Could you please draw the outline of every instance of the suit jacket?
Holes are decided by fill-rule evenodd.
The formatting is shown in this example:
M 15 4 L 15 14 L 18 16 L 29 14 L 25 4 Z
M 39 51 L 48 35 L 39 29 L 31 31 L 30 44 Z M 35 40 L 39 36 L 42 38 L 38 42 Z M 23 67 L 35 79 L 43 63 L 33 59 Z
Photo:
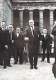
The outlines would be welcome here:
M 27 34 L 29 38 L 29 52 L 30 54 L 34 54 L 35 51 L 36 53 L 39 47 L 39 37 L 38 32 L 34 30 L 33 34 L 34 32 L 34 36 L 33 36 L 31 31 L 29 27 L 29 29 L 27 33 Z
M 52 31 L 52 33 L 55 37 L 56 35 L 56 26 L 55 26 Z
M 3 38 L 2 30 L 0 30 L 0 50 L 2 50 L 3 43 L 3 39 L 2 36 Z
M 33 51 L 33 38 L 31 30 L 30 29 L 27 31 L 27 35 L 29 38 L 29 51 Z
M 33 45 L 34 43 L 33 48 L 34 48 L 34 52 L 38 52 L 40 43 L 40 40 L 38 31 L 34 31 L 34 38 Z
M 21 33 L 16 39 L 16 47 L 19 48 L 24 48 L 24 37 Z
M 56 54 L 56 26 L 55 26 L 52 31 L 52 33 L 54 36 L 54 51 Z
M 47 44 L 46 41 L 46 36 L 45 39 L 43 34 L 42 39 L 42 48 L 45 48 L 45 50 L 47 46 L 45 45 Z
M 15 47 L 16 41 L 16 35 L 14 31 L 8 34 L 10 34 L 10 47 L 14 47 L 13 46 Z M 12 41 L 13 39 L 13 43 Z
M 2 47 L 4 50 L 5 48 L 6 50 L 5 45 L 7 45 L 9 49 L 10 40 L 9 30 L 8 32 L 8 30 L 4 30 L 3 32 L 2 30 L 2 39 L 1 37 L 2 41 Z
M 47 49 L 45 48 L 50 49 L 51 45 L 50 45 L 52 42 L 52 38 L 48 33 L 44 39 L 44 37 L 43 35 L 42 42 L 42 48 L 44 48 Z
M 47 35 L 46 38 L 47 48 L 50 47 L 52 46 L 49 44 L 52 44 L 52 37 L 49 35 Z

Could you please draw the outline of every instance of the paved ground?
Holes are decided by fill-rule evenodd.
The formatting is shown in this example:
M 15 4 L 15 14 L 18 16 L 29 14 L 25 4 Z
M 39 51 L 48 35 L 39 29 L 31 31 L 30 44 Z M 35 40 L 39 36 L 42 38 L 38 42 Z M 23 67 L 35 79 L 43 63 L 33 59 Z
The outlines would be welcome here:
M 29 63 L 21 65 L 17 64 L 18 65 L 12 65 L 12 67 L 7 67 L 7 69 L 3 69 L 2 65 L 1 67 L 0 65 L 0 80 L 56 80 L 54 77 L 53 73 L 52 72 L 52 64 L 54 63 L 54 59 L 52 58 L 50 59 L 51 63 L 47 63 L 46 60 L 43 62 L 41 62 L 41 59 L 38 59 L 38 69 L 37 70 L 33 69 L 32 70 L 28 67 L 30 67 Z

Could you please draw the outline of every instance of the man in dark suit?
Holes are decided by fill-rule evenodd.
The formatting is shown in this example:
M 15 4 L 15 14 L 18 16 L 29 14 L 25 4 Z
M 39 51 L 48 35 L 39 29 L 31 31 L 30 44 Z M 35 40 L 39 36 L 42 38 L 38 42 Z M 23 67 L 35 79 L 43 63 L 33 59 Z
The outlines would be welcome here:
M 15 42 L 16 40 L 16 36 L 13 26 L 11 24 L 8 26 L 10 37 L 10 54 L 11 52 L 10 56 L 14 58 L 15 62 L 13 63 L 17 64 L 17 57 L 16 46 Z
M 3 65 L 3 60 L 2 57 L 3 59 L 2 54 L 3 51 L 2 46 L 2 28 L 0 26 L 0 65 Z
M 33 69 L 33 66 L 36 70 L 37 68 L 37 63 L 38 53 L 39 43 L 39 39 L 38 32 L 36 30 L 35 32 L 34 25 L 31 25 L 31 23 L 28 31 L 27 34 L 29 38 L 29 58 L 30 64 L 30 68 Z M 32 22 L 31 20 L 30 22 Z
M 50 34 L 51 33 L 47 33 L 46 39 L 46 43 L 47 51 L 47 62 L 50 63 L 50 56 L 51 50 L 52 38 Z
M 42 44 L 43 52 L 42 61 L 44 61 L 45 57 L 46 45 L 46 39 L 47 31 L 45 31 L 46 29 L 43 30 L 42 40 Z
M 55 65 L 56 63 L 56 20 L 53 26 L 52 34 L 54 37 L 54 49 L 55 61 Z
M 33 52 L 34 58 L 34 68 L 37 69 L 37 64 L 39 51 L 40 40 L 39 37 L 39 32 L 37 28 L 35 26 L 34 33 L 34 37 L 33 46 L 34 52 L 33 50 L 34 54 Z
M 2 41 L 1 42 L 2 46 L 1 46 L 3 51 L 2 52 L 3 65 L 5 69 L 7 66 L 10 66 L 10 62 L 9 53 L 9 45 L 10 41 L 9 32 L 6 28 L 6 26 L 2 26 L 2 35 L 1 33 L 2 37 L 1 36 Z
M 49 33 L 48 34 L 45 28 L 44 31 L 44 35 L 42 37 L 42 44 L 43 52 L 42 61 L 44 61 L 46 55 L 45 51 L 47 50 L 47 61 L 49 64 L 50 60 L 50 56 L 51 50 L 52 39 Z
M 19 63 L 22 64 L 23 64 L 23 56 L 24 44 L 24 37 L 22 27 L 20 30 L 19 36 L 17 38 L 16 43 L 17 51 L 19 58 Z
M 52 70 L 53 73 L 55 78 L 56 78 L 56 22 L 55 20 L 53 27 L 52 34 L 54 38 L 54 53 L 55 61 L 53 65 Z

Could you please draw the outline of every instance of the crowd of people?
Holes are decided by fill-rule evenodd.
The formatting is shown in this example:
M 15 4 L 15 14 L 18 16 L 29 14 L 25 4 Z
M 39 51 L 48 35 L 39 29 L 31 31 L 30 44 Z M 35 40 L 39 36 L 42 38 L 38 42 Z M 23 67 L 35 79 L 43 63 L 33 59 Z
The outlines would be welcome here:
M 50 57 L 52 40 L 53 40 L 51 36 L 48 32 L 46 28 L 45 30 L 44 28 L 43 33 L 42 35 L 36 26 L 34 26 L 34 23 L 31 19 L 29 22 L 29 26 L 27 26 L 24 30 L 23 27 L 19 28 L 19 27 L 15 29 L 14 30 L 13 25 L 10 24 L 9 26 L 5 26 L 4 23 L 1 27 L 0 25 L 0 65 L 2 65 L 5 69 L 7 66 L 11 67 L 10 60 L 12 58 L 14 58 L 14 64 L 17 64 L 19 61 L 19 64 L 23 64 L 25 61 L 25 63 L 29 61 L 30 63 L 30 69 L 34 69 L 33 68 L 37 69 L 38 68 L 37 65 L 38 60 L 38 56 L 40 52 L 39 49 L 40 51 L 39 47 L 40 49 L 40 41 L 42 41 L 42 45 L 43 53 L 41 62 L 44 61 L 45 57 L 47 57 L 47 62 L 50 63 Z M 47 54 L 46 52 L 47 49 Z M 55 60 L 56 62 L 56 57 Z

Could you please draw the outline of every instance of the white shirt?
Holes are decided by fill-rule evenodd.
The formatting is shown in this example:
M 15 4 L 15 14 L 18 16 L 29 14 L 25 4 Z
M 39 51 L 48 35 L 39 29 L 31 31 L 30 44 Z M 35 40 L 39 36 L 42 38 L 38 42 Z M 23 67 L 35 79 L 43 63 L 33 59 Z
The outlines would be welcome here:
M 17 33 L 17 37 L 19 37 L 19 33 Z
M 33 30 L 32 26 L 31 28 L 30 26 L 31 30 L 33 36 L 34 38 Z

